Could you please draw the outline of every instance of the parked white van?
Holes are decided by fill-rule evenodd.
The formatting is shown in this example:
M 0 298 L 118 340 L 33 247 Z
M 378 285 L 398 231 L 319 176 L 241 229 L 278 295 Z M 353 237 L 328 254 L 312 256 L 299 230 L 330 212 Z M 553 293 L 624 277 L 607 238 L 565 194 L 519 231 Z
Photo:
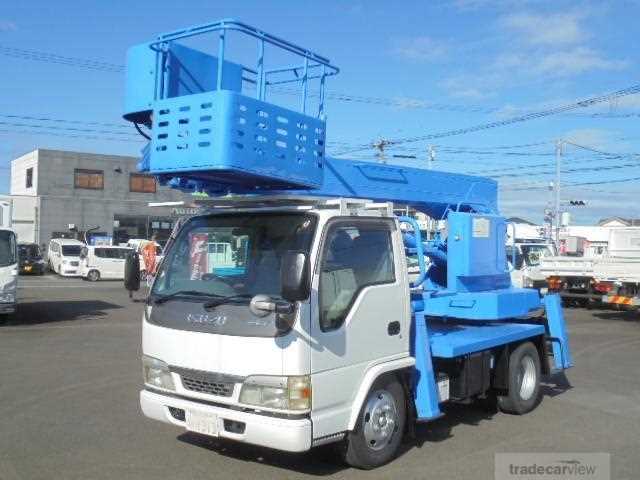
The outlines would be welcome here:
M 50 241 L 47 254 L 48 258 L 48 265 L 51 270 L 63 276 L 80 276 L 80 271 L 79 267 L 80 261 L 80 253 L 85 244 L 79 240 L 71 239 L 57 238 Z
M 80 256 L 80 275 L 86 279 L 92 281 L 97 281 L 101 279 L 124 279 L 124 271 L 127 254 L 131 252 L 131 248 L 120 246 L 84 246 L 81 251 Z

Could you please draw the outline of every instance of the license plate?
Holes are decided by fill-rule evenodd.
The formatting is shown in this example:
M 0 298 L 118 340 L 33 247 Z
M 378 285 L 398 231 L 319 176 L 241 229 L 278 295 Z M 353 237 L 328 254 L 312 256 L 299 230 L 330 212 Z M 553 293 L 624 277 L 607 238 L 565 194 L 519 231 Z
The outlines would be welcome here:
M 199 411 L 186 410 L 186 426 L 187 430 L 206 435 L 213 436 L 218 436 L 218 419 L 216 414 L 207 413 Z

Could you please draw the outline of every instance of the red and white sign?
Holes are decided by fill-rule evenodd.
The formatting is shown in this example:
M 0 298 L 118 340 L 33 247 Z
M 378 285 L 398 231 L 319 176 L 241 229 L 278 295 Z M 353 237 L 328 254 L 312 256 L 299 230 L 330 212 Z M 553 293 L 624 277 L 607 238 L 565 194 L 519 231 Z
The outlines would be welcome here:
M 190 280 L 200 280 L 203 274 L 207 273 L 208 263 L 207 247 L 208 239 L 208 234 L 191 234 L 190 251 Z

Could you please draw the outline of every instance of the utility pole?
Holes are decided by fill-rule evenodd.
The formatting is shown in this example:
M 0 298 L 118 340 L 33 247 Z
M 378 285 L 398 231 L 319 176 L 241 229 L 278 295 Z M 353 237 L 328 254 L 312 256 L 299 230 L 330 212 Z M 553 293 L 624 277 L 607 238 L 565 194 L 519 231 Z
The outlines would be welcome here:
M 429 145 L 428 148 L 428 168 L 430 171 L 433 167 L 433 161 L 435 161 L 436 155 L 435 149 L 433 145 Z
M 555 191 L 555 203 L 554 216 L 556 232 L 555 233 L 555 240 L 556 248 L 559 249 L 560 245 L 560 226 L 561 222 L 560 215 L 560 189 L 561 159 L 562 155 L 563 143 L 560 139 L 556 143 L 556 148 L 555 153 L 556 163 L 554 187 Z
M 373 143 L 373 147 L 379 152 L 376 155 L 381 164 L 386 164 L 385 147 L 392 144 L 392 142 L 385 139 L 381 139 Z

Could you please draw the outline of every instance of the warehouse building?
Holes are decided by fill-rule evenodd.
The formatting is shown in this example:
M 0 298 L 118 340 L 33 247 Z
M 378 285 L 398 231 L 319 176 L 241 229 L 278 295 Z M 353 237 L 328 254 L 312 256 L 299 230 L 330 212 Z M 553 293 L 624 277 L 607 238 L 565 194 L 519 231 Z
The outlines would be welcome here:
M 154 177 L 139 173 L 136 166 L 139 159 L 133 157 L 38 149 L 12 160 L 11 165 L 10 195 L 4 199 L 10 201 L 12 222 L 20 241 L 46 245 L 52 237 L 73 236 L 96 227 L 96 234 L 113 238 L 113 243 L 124 243 L 130 238 L 149 238 L 155 233 L 159 240 L 168 238 L 175 219 L 175 212 L 169 207 L 148 207 L 149 202 L 171 202 L 188 200 L 187 195 L 173 189 L 158 185 Z

